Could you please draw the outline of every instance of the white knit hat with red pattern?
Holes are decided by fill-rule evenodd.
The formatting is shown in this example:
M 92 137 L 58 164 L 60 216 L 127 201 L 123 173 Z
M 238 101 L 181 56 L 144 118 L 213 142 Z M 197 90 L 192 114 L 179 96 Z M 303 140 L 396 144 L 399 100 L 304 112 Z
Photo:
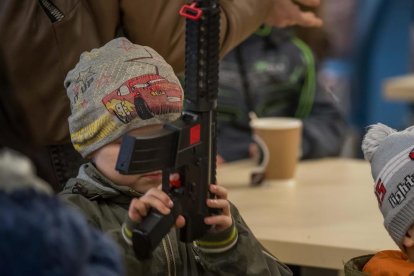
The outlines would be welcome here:
M 75 148 L 84 157 L 101 147 L 117 139 L 129 131 L 138 128 L 148 125 L 161 124 L 175 120 L 180 116 L 183 100 L 183 90 L 172 68 L 156 51 L 151 48 L 134 44 L 125 38 L 116 38 L 102 47 L 82 54 L 76 67 L 67 74 L 64 84 L 70 101 L 72 115 L 68 118 L 72 142 Z

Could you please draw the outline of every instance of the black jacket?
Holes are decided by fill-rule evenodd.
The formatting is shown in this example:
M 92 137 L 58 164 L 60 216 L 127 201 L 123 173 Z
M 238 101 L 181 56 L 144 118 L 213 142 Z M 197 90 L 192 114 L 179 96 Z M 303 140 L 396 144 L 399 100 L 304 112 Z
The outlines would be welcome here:
M 263 36 L 255 34 L 249 38 L 224 58 L 220 66 L 220 75 L 218 109 L 218 153 L 227 161 L 232 161 L 249 157 L 248 151 L 249 145 L 252 141 L 248 113 L 252 108 L 259 117 L 277 116 L 282 117 L 295 117 L 303 119 L 302 159 L 325 157 L 338 155 L 342 149 L 347 127 L 345 118 L 332 94 L 324 90 L 317 84 L 316 67 L 312 53 L 308 46 L 285 30 L 274 30 L 269 35 Z M 242 92 L 248 90 L 248 95 Z

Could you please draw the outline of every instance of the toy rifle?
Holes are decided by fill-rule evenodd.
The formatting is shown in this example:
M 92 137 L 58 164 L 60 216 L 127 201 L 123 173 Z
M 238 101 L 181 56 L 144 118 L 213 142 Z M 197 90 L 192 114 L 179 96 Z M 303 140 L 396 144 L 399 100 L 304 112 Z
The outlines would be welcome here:
M 179 214 L 184 216 L 186 223 L 184 227 L 180 229 L 180 240 L 187 243 L 201 238 L 210 227 L 204 223 L 204 218 L 215 212 L 206 206 L 206 199 L 213 196 L 209 192 L 209 184 L 216 184 L 216 113 L 218 86 L 218 69 L 220 12 L 217 0 L 196 0 L 192 3 L 184 5 L 179 13 L 186 18 L 185 85 L 184 111 L 177 121 L 164 125 L 163 129 L 158 133 L 149 137 L 124 136 L 116 165 L 116 169 L 123 174 L 136 174 L 159 170 L 162 170 L 162 188 L 170 197 L 174 204 L 169 215 L 163 215 L 153 208 L 139 225 L 128 221 L 124 224 L 122 232 L 126 241 L 132 243 L 136 257 L 140 259 L 150 258 L 152 252 L 175 223 L 176 219 Z M 180 176 L 179 181 L 169 182 L 169 174 L 178 172 Z

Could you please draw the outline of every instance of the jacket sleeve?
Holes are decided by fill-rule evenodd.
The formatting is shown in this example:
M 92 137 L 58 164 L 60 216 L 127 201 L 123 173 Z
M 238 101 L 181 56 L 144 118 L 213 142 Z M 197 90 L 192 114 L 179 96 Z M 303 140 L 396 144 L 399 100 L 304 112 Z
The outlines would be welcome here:
M 327 90 L 318 82 L 317 71 L 317 60 L 316 62 L 311 48 L 299 39 L 292 37 L 291 40 L 300 54 L 302 62 L 302 65 L 306 72 L 304 76 L 303 82 L 301 82 L 301 93 L 298 100 L 298 107 L 296 113 L 296 117 L 303 118 L 302 147 L 301 159 L 309 159 L 326 157 L 331 156 L 338 156 L 341 152 L 348 126 L 346 121 L 344 112 L 340 109 L 338 98 L 331 92 Z
M 303 120 L 303 131 L 302 154 L 302 159 L 320 158 L 330 156 L 338 156 L 341 152 L 347 131 L 348 127 L 344 113 L 340 110 L 339 105 L 331 94 L 318 85 L 316 89 L 314 101 L 310 115 Z
M 263 247 L 258 241 L 240 215 L 237 209 L 234 205 L 231 205 L 231 211 L 238 233 L 237 243 L 227 251 L 219 253 L 208 253 L 195 249 L 200 259 L 200 264 L 204 267 L 205 275 L 279 275 L 292 275 L 290 269 L 267 251 Z
M 168 63 L 172 65 L 176 73 L 183 71 L 184 67 L 184 56 L 185 20 L 178 14 L 179 8 L 188 1 L 182 0 L 177 1 L 155 0 L 150 1 L 124 0 L 121 3 L 121 19 L 123 28 L 127 37 L 135 43 L 152 47 L 165 58 Z M 264 20 L 273 4 L 273 0 L 260 0 L 260 4 L 257 4 L 257 0 L 221 0 L 221 36 L 220 40 L 221 44 L 220 54 L 222 56 L 256 30 Z

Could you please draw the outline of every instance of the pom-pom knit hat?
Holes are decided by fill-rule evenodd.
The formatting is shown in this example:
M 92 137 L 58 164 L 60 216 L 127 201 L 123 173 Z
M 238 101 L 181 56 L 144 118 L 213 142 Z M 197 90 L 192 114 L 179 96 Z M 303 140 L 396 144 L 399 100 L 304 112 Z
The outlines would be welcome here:
M 64 84 L 71 104 L 71 115 L 68 119 L 72 142 L 75 148 L 84 157 L 101 147 L 119 138 L 128 131 L 148 125 L 161 124 L 175 120 L 180 116 L 183 100 L 183 90 L 172 68 L 156 51 L 151 48 L 134 44 L 125 38 L 116 38 L 102 47 L 82 54 L 76 67 L 67 74 Z
M 385 125 L 379 123 L 370 126 L 362 142 L 362 149 L 366 160 L 370 161 L 372 174 L 374 181 L 374 191 L 379 203 L 379 207 L 384 217 L 384 226 L 397 245 L 404 251 L 403 240 L 405 235 L 408 230 L 414 223 L 414 128 L 410 127 L 402 131 L 397 131 Z

